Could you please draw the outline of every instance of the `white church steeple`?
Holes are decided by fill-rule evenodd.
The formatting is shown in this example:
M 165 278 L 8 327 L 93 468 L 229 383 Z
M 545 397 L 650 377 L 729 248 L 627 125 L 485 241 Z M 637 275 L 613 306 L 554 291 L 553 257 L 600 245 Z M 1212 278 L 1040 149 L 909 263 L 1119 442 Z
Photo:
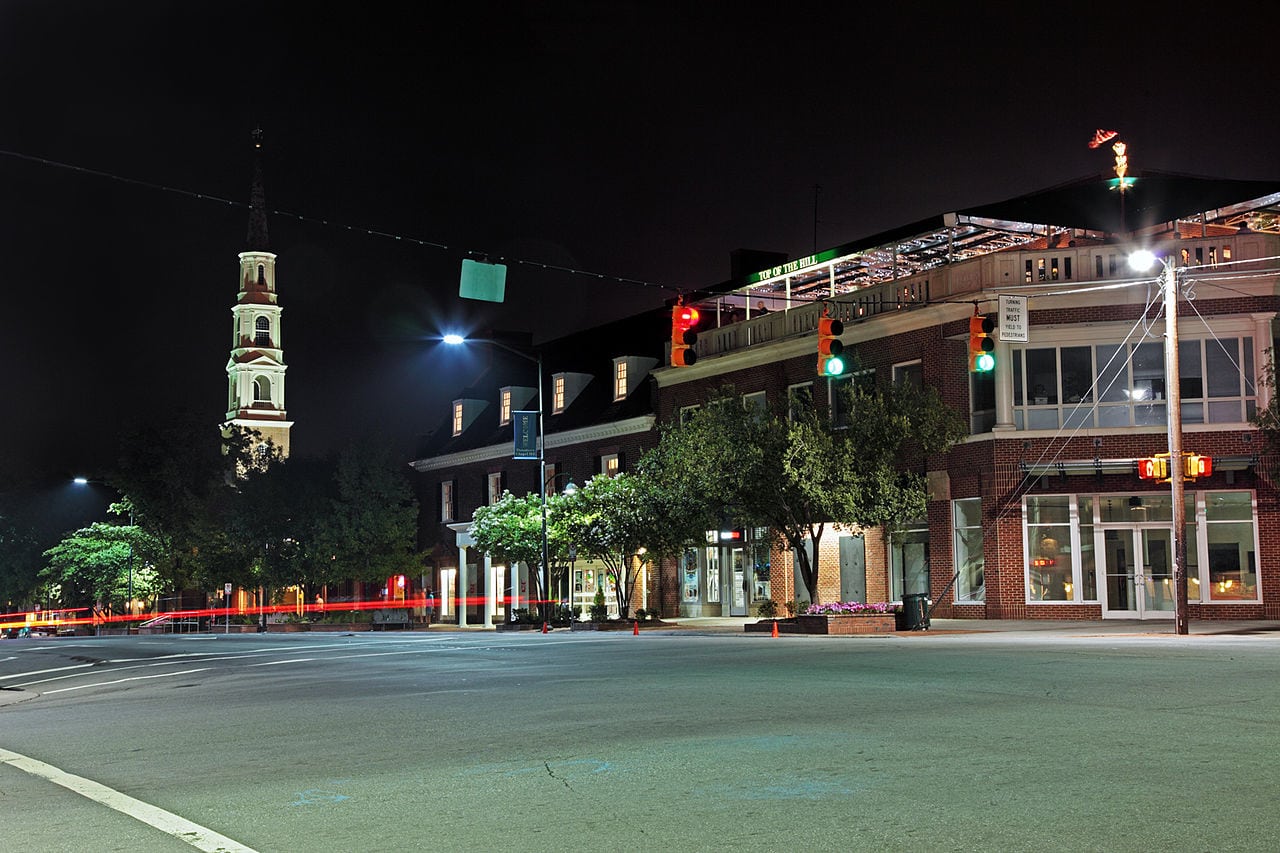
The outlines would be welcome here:
M 240 253 L 240 287 L 233 313 L 233 336 L 230 357 L 226 367 L 228 378 L 228 399 L 226 422 L 261 433 L 262 441 L 270 440 L 286 457 L 289 452 L 291 422 L 286 419 L 285 398 L 285 366 L 282 347 L 281 309 L 277 299 L 275 272 L 276 255 L 268 251 L 267 220 L 262 178 L 262 133 L 254 131 L 255 160 L 246 251 Z

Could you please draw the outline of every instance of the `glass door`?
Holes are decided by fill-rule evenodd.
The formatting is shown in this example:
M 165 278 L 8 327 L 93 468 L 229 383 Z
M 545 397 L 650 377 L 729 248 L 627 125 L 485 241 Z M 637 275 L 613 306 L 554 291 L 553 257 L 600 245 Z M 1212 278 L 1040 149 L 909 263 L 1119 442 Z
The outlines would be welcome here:
M 1172 568 L 1173 561 L 1172 534 L 1168 527 L 1132 527 L 1107 528 L 1103 532 L 1103 566 L 1105 577 L 1104 618 L 1172 618 L 1174 607 Z
M 730 615 L 735 616 L 746 616 L 748 611 L 747 600 L 746 549 L 741 547 L 730 548 L 730 563 L 732 575 L 732 583 L 733 595 L 731 604 Z

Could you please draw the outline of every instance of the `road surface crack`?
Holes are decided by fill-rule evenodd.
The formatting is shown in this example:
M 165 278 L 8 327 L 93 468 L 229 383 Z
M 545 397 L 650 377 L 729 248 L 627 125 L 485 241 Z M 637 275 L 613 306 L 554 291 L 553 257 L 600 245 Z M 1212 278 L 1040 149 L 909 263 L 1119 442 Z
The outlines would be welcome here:
M 544 766 L 546 769 L 549 776 L 553 779 L 555 779 L 563 783 L 566 788 L 572 791 L 573 789 L 568 780 L 558 776 L 556 774 L 551 768 L 548 762 L 544 762 Z

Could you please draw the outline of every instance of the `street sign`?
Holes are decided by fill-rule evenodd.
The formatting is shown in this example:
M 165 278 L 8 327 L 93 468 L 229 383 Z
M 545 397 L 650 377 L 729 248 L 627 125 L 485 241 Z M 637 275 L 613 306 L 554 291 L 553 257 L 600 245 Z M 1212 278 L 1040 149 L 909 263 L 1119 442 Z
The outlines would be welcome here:
M 231 583 L 224 583 L 224 593 L 229 596 L 231 594 L 233 586 Z
M 999 317 L 997 328 L 999 340 L 1010 342 L 1028 342 L 1027 296 L 999 295 Z

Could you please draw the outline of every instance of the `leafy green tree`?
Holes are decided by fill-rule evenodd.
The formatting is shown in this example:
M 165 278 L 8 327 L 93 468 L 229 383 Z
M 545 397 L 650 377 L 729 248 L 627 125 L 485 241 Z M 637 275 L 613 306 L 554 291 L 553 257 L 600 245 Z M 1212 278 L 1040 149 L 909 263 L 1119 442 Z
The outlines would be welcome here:
M 209 423 L 202 413 L 181 412 L 164 421 L 147 420 L 133 427 L 122 440 L 118 471 L 108 480 L 133 501 L 137 522 L 163 544 L 155 565 L 166 586 L 174 590 L 207 588 L 244 577 L 257 551 L 253 545 L 230 536 L 230 519 L 237 491 L 230 487 L 238 473 L 248 470 L 253 464 L 254 435 L 230 424 L 221 431 Z M 256 456 L 260 463 L 279 455 L 268 445 L 266 457 Z
M 134 598 L 144 600 L 153 599 L 158 591 L 158 579 L 152 562 L 163 551 L 160 542 L 137 526 L 96 522 L 70 534 L 44 553 L 47 564 L 39 576 L 63 606 L 80 607 L 100 603 L 125 602 L 131 589 Z
M 493 504 L 478 507 L 473 514 L 471 533 L 478 549 L 489 554 L 499 562 L 511 565 L 522 562 L 529 568 L 534 600 L 541 601 L 546 598 L 541 587 L 542 541 L 542 504 L 540 496 L 532 493 L 520 497 L 505 491 L 501 498 Z M 552 566 L 561 565 L 570 544 L 560 520 L 564 515 L 556 510 L 565 500 L 564 495 L 552 494 L 547 497 L 547 530 L 548 558 Z M 548 583 L 554 585 L 556 577 L 548 577 Z
M 835 425 L 827 414 L 812 408 L 792 413 L 770 413 L 744 406 L 742 397 L 728 387 L 717 392 L 684 423 L 664 426 L 657 454 L 668 491 L 683 491 L 730 523 L 769 526 L 794 550 L 810 600 L 818 603 L 818 566 L 810 564 L 809 553 L 817 555 L 826 524 L 836 522 L 866 527 L 892 524 L 923 515 L 928 504 L 925 477 L 919 472 L 927 454 L 945 451 L 968 432 L 962 417 L 943 403 L 935 390 L 903 385 L 865 388 L 846 383 L 844 409 L 853 413 L 846 424 Z
M 333 558 L 335 575 L 367 582 L 384 580 L 395 574 L 413 571 L 420 566 L 420 558 L 416 553 L 417 509 L 406 467 L 392 455 L 390 442 L 373 437 L 349 445 L 339 457 L 336 474 L 336 498 L 331 502 L 333 521 L 320 544 Z
M 630 612 L 636 579 L 652 544 L 667 545 L 661 539 L 663 527 L 671 521 L 665 514 L 664 493 L 659 484 L 642 475 L 623 472 L 615 476 L 597 475 L 572 494 L 563 496 L 556 506 L 556 523 L 568 540 L 574 543 L 578 553 L 600 562 L 614 582 L 616 603 L 620 617 L 625 619 Z
M 37 578 L 40 567 L 39 559 L 40 555 L 34 530 L 22 520 L 10 515 L 0 514 L 0 611 L 8 609 L 11 604 L 20 604 L 28 601 L 37 583 Z
M 229 524 L 233 537 L 253 552 L 253 559 L 243 566 L 244 575 L 227 579 L 242 586 L 272 588 L 297 585 L 307 594 L 317 586 L 339 579 L 334 576 L 335 557 L 332 544 L 339 537 L 335 530 L 335 503 L 338 496 L 335 465 L 331 459 L 292 457 L 247 470 L 235 483 L 236 497 L 233 502 Z

